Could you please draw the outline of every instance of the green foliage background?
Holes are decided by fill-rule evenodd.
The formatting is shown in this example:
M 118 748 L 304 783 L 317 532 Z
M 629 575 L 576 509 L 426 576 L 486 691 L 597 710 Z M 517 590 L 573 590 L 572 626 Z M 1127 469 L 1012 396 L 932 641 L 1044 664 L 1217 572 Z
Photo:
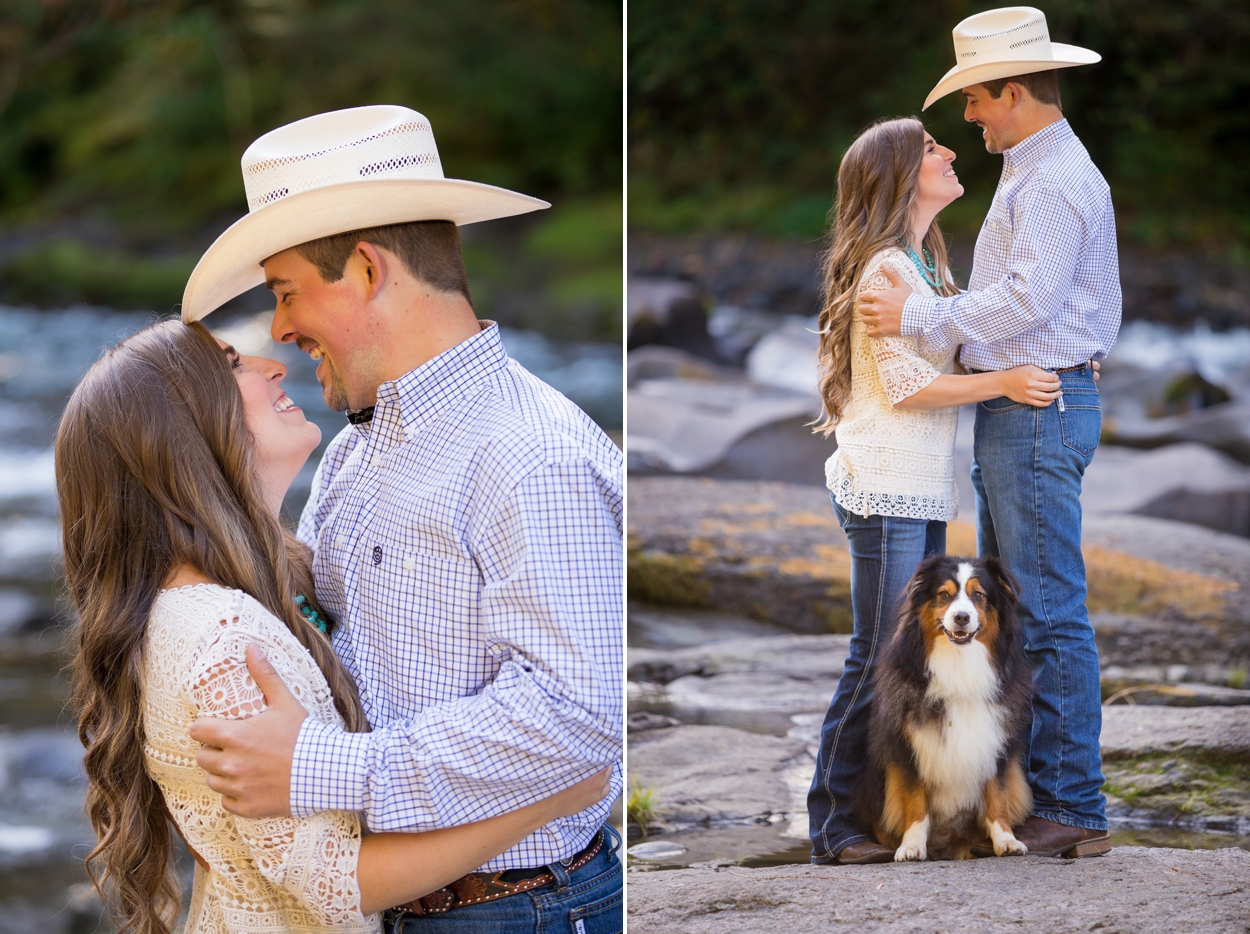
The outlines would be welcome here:
M 957 0 L 687 0 L 632 0 L 629 6 L 628 45 L 630 224 L 634 229 L 664 232 L 743 229 L 810 238 L 822 231 L 841 154 L 859 131 L 877 118 L 918 113 L 926 95 L 955 61 L 949 31 L 963 17 L 1002 4 Z M 1042 4 L 1053 40 L 1090 47 L 1103 55 L 1101 64 L 1060 71 L 1065 112 L 1112 187 L 1121 234 L 1142 245 L 1181 245 L 1248 259 L 1250 245 L 1250 4 L 1245 0 L 1055 0 Z M 978 130 L 962 121 L 962 100 L 957 93 L 934 104 L 921 118 L 937 139 L 955 150 L 967 194 L 944 213 L 943 224 L 957 232 L 976 231 L 991 198 L 1002 160 L 985 153 Z
M 589 310 L 599 337 L 619 331 L 621 223 L 621 5 L 618 0 L 460 0 L 436 3 L 407 0 L 5 0 L 0 6 L 0 235 L 10 243 L 0 280 L 8 298 L 50 303 L 79 299 L 131 307 L 176 302 L 192 262 L 217 233 L 246 210 L 238 159 L 253 138 L 274 127 L 320 111 L 372 103 L 399 103 L 423 112 L 434 126 L 445 173 L 517 189 L 553 201 L 554 209 L 514 230 L 527 261 L 547 268 L 551 301 Z M 486 278 L 510 271 L 490 233 L 471 233 L 470 259 Z

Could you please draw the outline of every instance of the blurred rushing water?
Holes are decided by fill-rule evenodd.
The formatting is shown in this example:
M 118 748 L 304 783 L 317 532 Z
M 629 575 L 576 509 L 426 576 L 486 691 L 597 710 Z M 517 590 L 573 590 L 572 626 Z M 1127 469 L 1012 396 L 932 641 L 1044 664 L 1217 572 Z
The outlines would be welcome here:
M 52 447 L 59 415 L 77 381 L 104 348 L 157 319 L 153 316 L 94 308 L 35 311 L 0 307 L 0 934 L 95 931 L 99 916 L 80 863 L 94 840 L 82 811 L 81 751 L 65 701 L 68 689 L 65 615 L 56 578 L 59 546 Z M 619 442 L 622 419 L 622 354 L 620 346 L 552 341 L 535 332 L 503 330 L 503 342 L 512 357 L 575 401 Z M 292 346 L 275 345 L 268 337 L 269 313 L 206 321 L 217 334 L 245 353 L 274 357 L 287 365 L 286 391 L 322 429 L 323 447 L 345 425 L 342 415 L 325 408 L 311 361 Z M 318 449 L 292 487 L 284 512 L 297 519 L 322 450 Z

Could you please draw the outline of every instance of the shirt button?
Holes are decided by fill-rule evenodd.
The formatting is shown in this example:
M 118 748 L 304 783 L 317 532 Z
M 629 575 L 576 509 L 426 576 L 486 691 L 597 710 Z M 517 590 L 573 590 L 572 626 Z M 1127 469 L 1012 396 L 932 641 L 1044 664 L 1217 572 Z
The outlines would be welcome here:
M 417 562 L 415 558 L 411 556 L 406 556 L 403 562 L 403 566 L 405 570 L 411 571 L 415 570 L 417 566 Z
M 377 469 L 381 469 L 383 465 L 383 459 L 381 455 L 374 455 L 370 463 L 372 468 Z
M 374 546 L 372 553 L 372 562 L 375 566 L 380 565 L 383 559 L 383 549 L 379 546 Z

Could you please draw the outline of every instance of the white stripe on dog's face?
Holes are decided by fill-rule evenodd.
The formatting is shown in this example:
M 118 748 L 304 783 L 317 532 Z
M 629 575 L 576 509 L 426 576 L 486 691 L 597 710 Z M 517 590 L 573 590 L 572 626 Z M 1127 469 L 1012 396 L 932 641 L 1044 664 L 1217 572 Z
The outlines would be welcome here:
M 980 620 L 978 607 L 968 592 L 968 582 L 974 576 L 975 570 L 969 562 L 961 562 L 958 567 L 956 578 L 957 594 L 947 607 L 942 618 L 942 626 L 951 640 L 957 644 L 964 644 L 970 641 L 980 627 Z

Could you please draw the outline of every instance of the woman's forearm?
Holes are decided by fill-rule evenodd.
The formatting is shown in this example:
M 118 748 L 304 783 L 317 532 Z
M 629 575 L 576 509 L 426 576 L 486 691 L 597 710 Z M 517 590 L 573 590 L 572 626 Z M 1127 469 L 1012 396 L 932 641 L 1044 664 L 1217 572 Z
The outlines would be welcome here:
M 993 399 L 1005 394 L 1003 375 L 999 371 L 965 375 L 941 374 L 921 390 L 895 403 L 895 409 L 927 409 L 953 407 Z
M 518 843 L 554 818 L 546 801 L 495 817 L 465 825 L 419 833 L 379 833 L 366 835 L 362 842 L 358 866 L 362 913 L 368 914 L 406 903 L 447 885 Z

